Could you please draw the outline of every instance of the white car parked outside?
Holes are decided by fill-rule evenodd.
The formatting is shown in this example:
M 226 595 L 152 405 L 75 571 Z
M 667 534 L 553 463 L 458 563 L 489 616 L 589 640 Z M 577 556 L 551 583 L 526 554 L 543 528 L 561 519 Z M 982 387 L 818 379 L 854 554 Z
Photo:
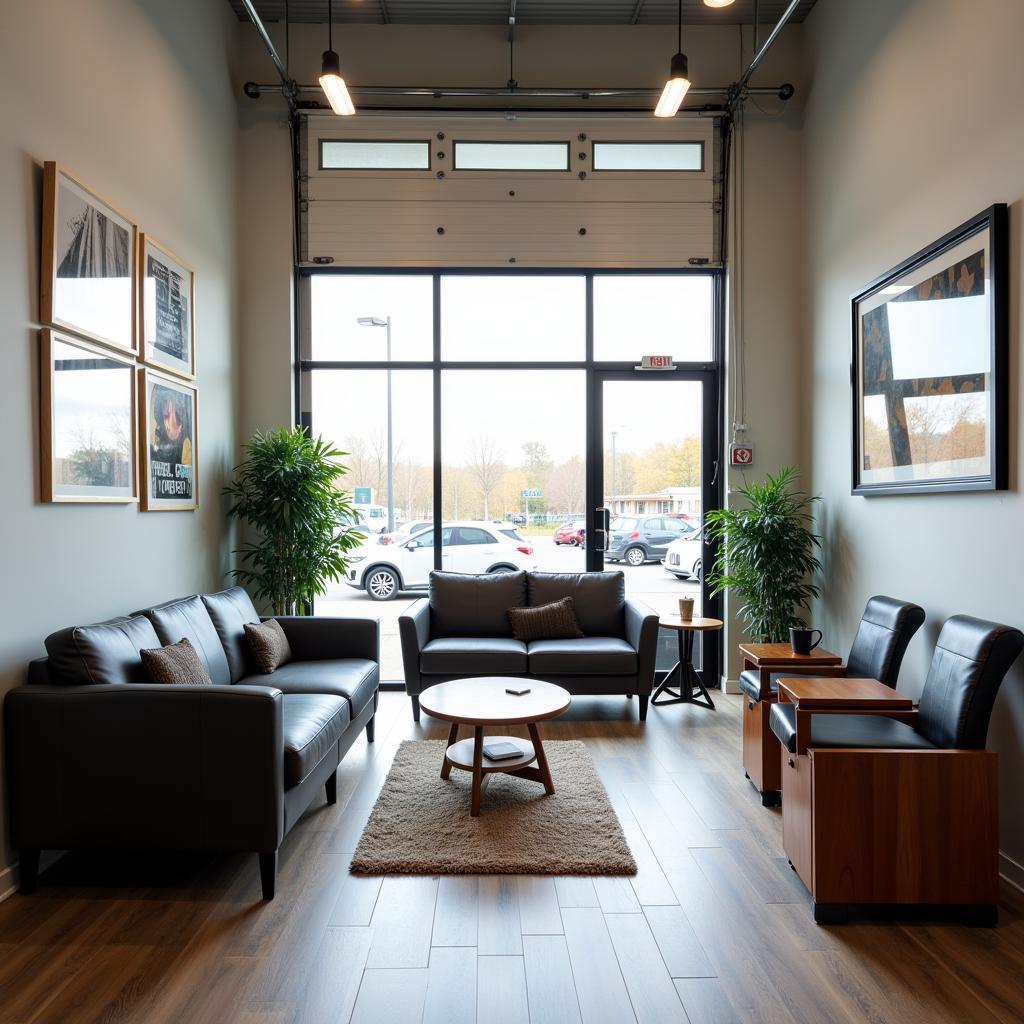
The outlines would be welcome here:
M 664 568 L 678 579 L 694 579 L 700 582 L 703 578 L 702 556 L 703 552 L 702 529 L 674 541 L 670 544 L 661 563 Z
M 447 571 L 480 574 L 538 568 L 532 544 L 521 535 L 515 525 L 509 522 L 464 521 L 444 525 L 441 530 L 442 568 Z M 350 568 L 346 582 L 355 589 L 364 589 L 373 600 L 388 600 L 405 590 L 425 589 L 434 564 L 435 530 L 429 528 L 399 544 L 382 546 L 375 544 L 360 546 L 349 555 Z

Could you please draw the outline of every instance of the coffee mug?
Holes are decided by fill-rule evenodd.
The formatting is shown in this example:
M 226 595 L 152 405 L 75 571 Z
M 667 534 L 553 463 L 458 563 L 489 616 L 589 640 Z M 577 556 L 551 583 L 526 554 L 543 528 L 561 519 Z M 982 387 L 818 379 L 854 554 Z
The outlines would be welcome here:
M 796 655 L 807 655 L 822 642 L 823 635 L 821 630 L 808 627 L 791 627 L 789 631 L 792 652 Z M 817 634 L 817 639 L 812 640 L 812 634 Z
M 688 621 L 692 619 L 694 604 L 694 599 L 691 597 L 679 599 L 679 615 L 681 620 Z

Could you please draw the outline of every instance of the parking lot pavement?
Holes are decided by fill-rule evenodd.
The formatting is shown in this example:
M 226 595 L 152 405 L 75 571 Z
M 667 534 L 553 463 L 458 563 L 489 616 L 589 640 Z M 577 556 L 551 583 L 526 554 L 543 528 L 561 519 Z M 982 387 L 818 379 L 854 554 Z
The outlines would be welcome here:
M 320 616 L 361 617 L 379 619 L 381 638 L 381 680 L 401 680 L 403 676 L 398 619 L 415 602 L 425 595 L 421 592 L 404 592 L 397 598 L 382 602 L 374 601 L 364 593 L 342 583 L 330 586 L 327 596 L 316 601 L 316 614 Z M 693 596 L 698 601 L 694 614 L 699 614 L 699 587 L 695 581 L 678 581 L 655 562 L 644 566 L 608 565 L 609 570 L 623 570 L 627 595 L 645 602 L 661 615 L 676 613 L 678 597 Z M 578 548 L 562 547 L 541 540 L 535 546 L 539 570 L 554 572 L 579 572 L 584 570 L 584 555 Z

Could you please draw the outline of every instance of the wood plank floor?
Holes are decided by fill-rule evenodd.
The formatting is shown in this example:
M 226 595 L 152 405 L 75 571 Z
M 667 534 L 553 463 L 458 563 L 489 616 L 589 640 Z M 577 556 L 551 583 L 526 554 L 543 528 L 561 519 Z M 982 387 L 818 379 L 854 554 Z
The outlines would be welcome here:
M 45 875 L 37 894 L 0 903 L 0 1022 L 144 1022 L 148 1024 L 319 1024 L 429 1022 L 448 1024 L 612 1024 L 753 1022 L 757 1024 L 1021 1022 L 1024 1016 L 1024 898 L 1006 886 L 999 928 L 973 930 L 947 921 L 895 919 L 819 929 L 811 921 L 808 897 L 780 848 L 780 812 L 763 808 L 739 768 L 739 698 L 716 695 L 717 711 L 681 706 L 652 709 L 646 727 L 635 722 L 635 702 L 578 699 L 565 717 L 544 727 L 549 739 L 582 739 L 592 752 L 641 869 L 634 880 L 516 876 L 365 879 L 348 876 L 348 862 L 398 744 L 405 738 L 445 738 L 447 725 L 429 720 L 413 725 L 407 697 L 382 693 L 375 745 L 358 742 L 339 769 L 338 805 L 316 804 L 284 843 L 276 900 L 260 902 L 256 856 L 187 858 L 66 856 Z

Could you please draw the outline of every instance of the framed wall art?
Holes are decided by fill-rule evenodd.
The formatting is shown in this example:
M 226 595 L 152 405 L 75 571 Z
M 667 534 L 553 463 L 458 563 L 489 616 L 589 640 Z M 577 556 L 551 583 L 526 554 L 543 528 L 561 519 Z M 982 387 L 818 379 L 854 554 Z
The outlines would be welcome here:
M 135 224 L 57 163 L 44 163 L 43 226 L 40 290 L 40 317 L 43 322 L 126 352 L 135 353 L 135 288 L 137 232 Z
M 139 233 L 140 270 L 139 277 L 140 358 L 147 363 L 189 379 L 195 378 L 195 328 L 194 324 L 195 272 L 176 256 L 145 233 Z
M 136 370 L 132 361 L 74 337 L 48 329 L 41 331 L 41 497 L 44 502 L 134 502 L 138 500 L 138 481 L 134 446 L 136 434 Z
M 852 295 L 853 345 L 853 493 L 864 495 L 1006 489 L 1008 485 L 1008 280 L 1007 207 L 1000 203 L 989 208 Z
M 139 367 L 141 508 L 145 511 L 193 510 L 199 507 L 197 447 L 198 393 L 196 387 L 172 376 L 146 367 Z

